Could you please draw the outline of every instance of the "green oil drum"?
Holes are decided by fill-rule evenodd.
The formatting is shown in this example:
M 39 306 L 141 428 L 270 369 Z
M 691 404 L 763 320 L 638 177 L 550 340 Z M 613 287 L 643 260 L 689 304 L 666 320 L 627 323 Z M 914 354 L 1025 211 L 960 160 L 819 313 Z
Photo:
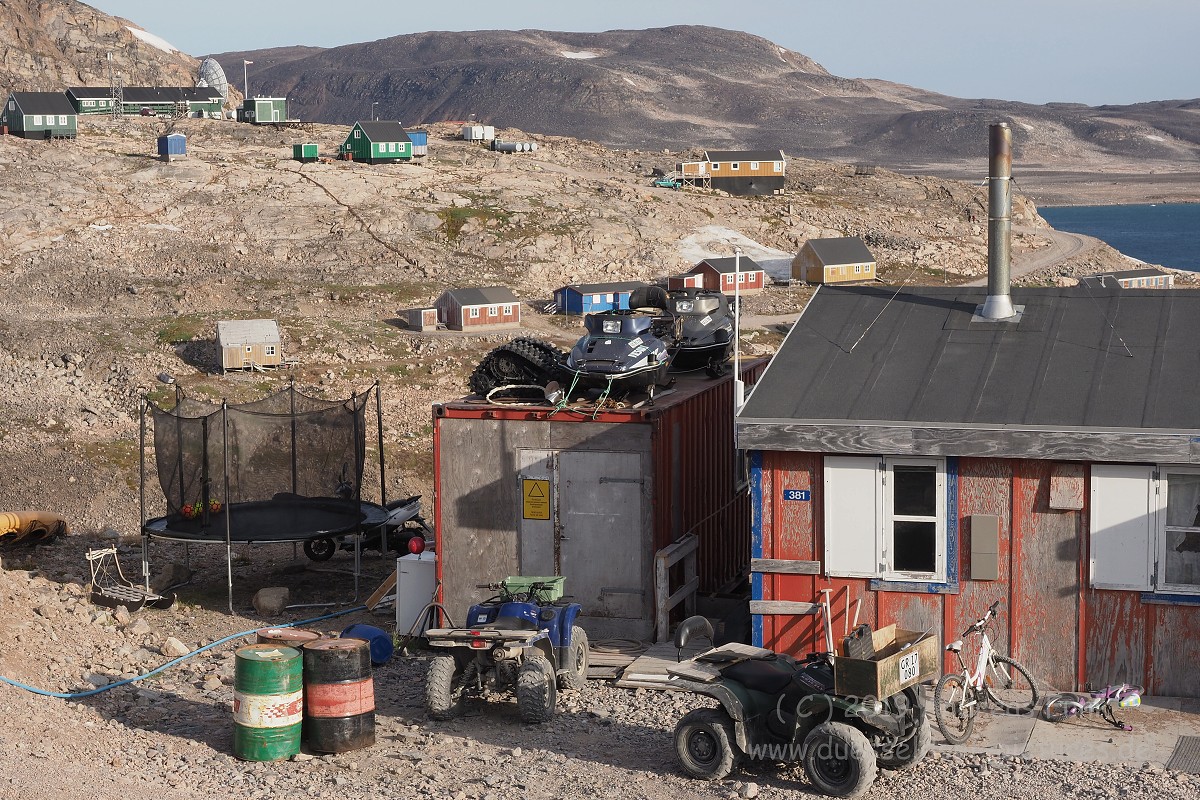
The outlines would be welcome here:
M 267 642 L 239 647 L 235 652 L 235 676 L 233 709 L 234 725 L 234 756 L 247 761 L 273 761 L 287 758 L 300 752 L 303 716 L 303 661 L 300 650 Z

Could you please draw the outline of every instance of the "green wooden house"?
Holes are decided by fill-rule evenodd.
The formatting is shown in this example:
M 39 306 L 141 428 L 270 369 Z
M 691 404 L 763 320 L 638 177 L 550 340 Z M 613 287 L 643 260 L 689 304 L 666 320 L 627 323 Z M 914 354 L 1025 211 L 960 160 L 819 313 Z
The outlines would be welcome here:
M 339 150 L 342 157 L 373 164 L 377 162 L 400 161 L 410 161 L 413 156 L 413 143 L 398 121 L 360 121 L 355 123 Z
M 161 116 L 193 116 L 221 118 L 224 99 L 219 90 L 208 87 L 125 87 L 122 92 L 122 114 L 136 116 L 142 114 Z M 65 93 L 78 114 L 83 115 L 108 114 L 112 112 L 113 100 L 111 87 L 69 87 Z
M 242 106 L 236 112 L 237 121 L 258 124 L 280 123 L 288 120 L 286 98 L 259 97 L 245 99 Z
M 78 132 L 77 115 L 66 95 L 61 92 L 13 92 L 9 96 L 0 115 L 0 124 L 6 127 L 9 133 L 28 139 L 75 138 Z

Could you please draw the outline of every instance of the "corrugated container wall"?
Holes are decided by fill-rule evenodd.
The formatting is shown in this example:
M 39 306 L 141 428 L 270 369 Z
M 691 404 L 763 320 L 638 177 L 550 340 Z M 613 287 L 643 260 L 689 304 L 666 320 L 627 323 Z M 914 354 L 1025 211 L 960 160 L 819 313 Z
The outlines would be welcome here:
M 593 413 L 545 406 L 504 406 L 471 400 L 434 406 L 435 518 L 444 601 L 454 615 L 480 599 L 476 584 L 496 581 L 508 574 L 561 574 L 567 578 L 567 590 L 584 606 L 584 625 L 594 637 L 650 638 L 655 624 L 654 554 L 690 532 L 698 537 L 697 568 L 701 592 L 715 592 L 743 575 L 750 558 L 749 501 L 734 442 L 731 374 L 715 379 L 680 375 L 672 392 L 659 395 L 655 405 Z M 762 371 L 766 361 L 754 361 L 745 365 L 742 379 L 751 385 Z

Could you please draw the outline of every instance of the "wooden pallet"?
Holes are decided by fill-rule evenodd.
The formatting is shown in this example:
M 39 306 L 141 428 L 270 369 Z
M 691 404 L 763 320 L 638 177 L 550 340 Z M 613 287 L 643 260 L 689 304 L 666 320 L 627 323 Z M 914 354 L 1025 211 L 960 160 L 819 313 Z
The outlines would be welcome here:
M 680 660 L 686 660 L 711 647 L 708 641 L 684 647 L 681 656 L 672 642 L 663 642 L 652 645 L 626 668 L 616 686 L 623 688 L 649 688 L 661 690 L 674 690 L 668 683 L 667 668 L 676 666 Z

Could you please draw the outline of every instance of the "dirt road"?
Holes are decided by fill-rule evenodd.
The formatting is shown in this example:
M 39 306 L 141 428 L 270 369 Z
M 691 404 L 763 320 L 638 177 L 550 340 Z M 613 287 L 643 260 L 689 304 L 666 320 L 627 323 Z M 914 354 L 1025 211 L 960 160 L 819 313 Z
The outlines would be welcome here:
M 1014 226 L 1013 233 L 1021 233 L 1043 235 L 1049 237 L 1051 241 L 1050 247 L 1023 254 L 1014 254 L 1010 278 L 1015 279 L 1060 263 L 1081 255 L 1102 245 L 1102 241 L 1093 237 L 1046 228 L 1035 228 L 1028 226 Z M 968 286 L 986 286 L 988 281 L 986 277 L 964 284 Z

